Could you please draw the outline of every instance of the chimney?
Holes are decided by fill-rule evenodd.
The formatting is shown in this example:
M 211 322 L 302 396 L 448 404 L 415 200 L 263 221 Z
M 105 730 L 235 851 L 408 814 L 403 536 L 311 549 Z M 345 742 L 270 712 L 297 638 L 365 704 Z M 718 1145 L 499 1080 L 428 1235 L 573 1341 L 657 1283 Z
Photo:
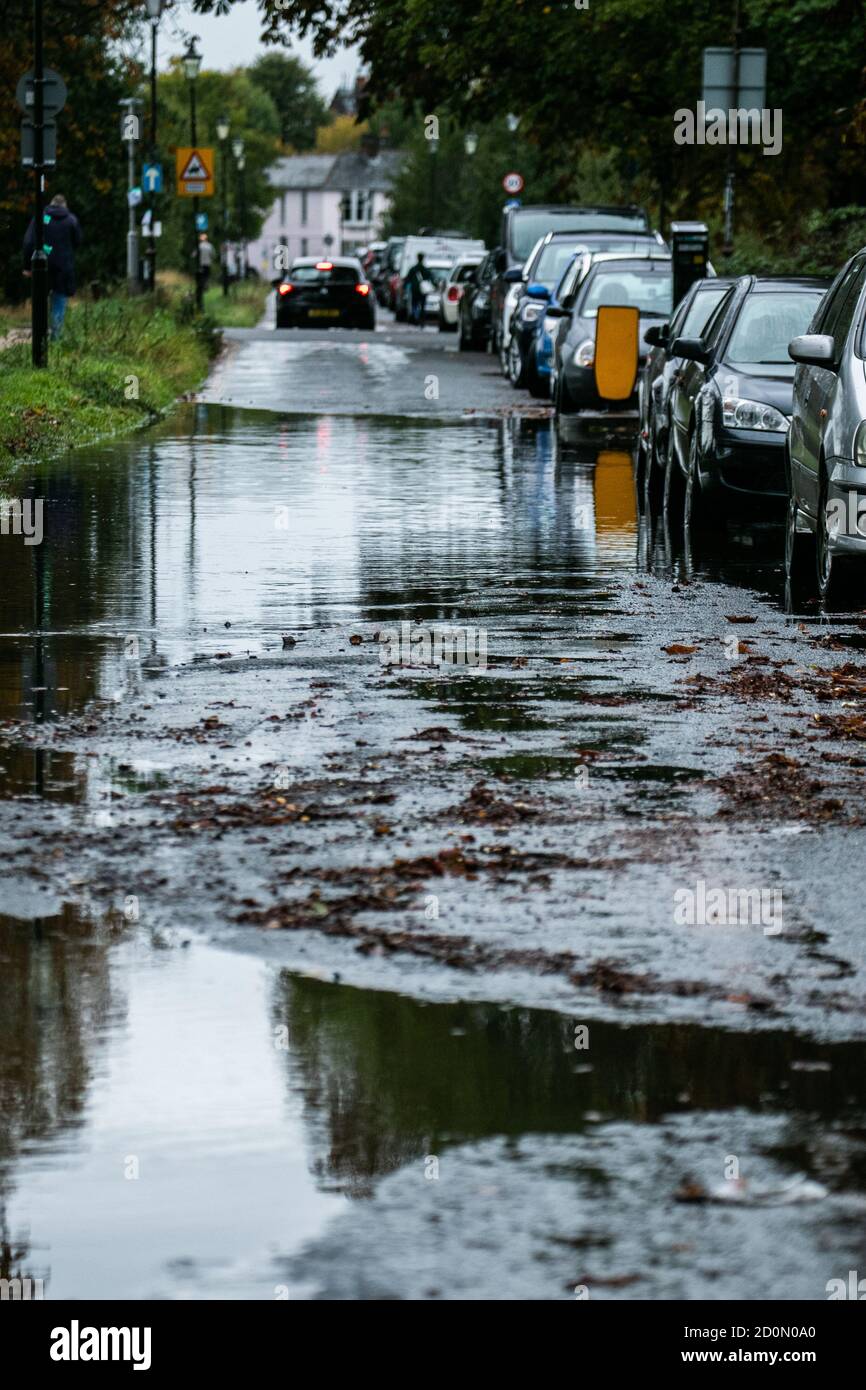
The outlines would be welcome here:
M 360 147 L 361 151 L 365 158 L 372 160 L 378 156 L 380 147 L 379 137 L 371 132 L 367 132 L 361 135 Z

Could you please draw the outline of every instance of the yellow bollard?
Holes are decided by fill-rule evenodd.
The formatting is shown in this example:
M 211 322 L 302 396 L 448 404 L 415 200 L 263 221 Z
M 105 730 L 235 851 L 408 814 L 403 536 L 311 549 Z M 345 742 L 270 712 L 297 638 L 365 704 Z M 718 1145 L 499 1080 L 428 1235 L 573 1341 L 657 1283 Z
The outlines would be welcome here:
M 639 334 L 639 310 L 633 307 L 603 306 L 598 309 L 596 324 L 596 341 L 594 367 L 596 387 L 602 399 L 617 402 L 627 401 L 632 395 L 637 377 Z

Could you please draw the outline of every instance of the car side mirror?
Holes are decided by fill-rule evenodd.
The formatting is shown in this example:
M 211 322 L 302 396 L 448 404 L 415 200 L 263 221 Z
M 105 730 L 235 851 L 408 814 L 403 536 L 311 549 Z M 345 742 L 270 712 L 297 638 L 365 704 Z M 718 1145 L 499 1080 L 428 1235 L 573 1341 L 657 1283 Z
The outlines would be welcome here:
M 795 363 L 822 367 L 833 370 L 836 365 L 836 351 L 834 338 L 830 335 L 806 334 L 794 338 L 788 345 L 788 354 Z
M 678 337 L 672 343 L 669 350 L 672 357 L 678 357 L 705 365 L 709 363 L 712 357 L 712 352 L 700 338 Z
M 537 300 L 547 300 L 551 297 L 549 289 L 543 284 L 539 282 L 532 282 L 527 285 L 526 292 L 527 297 Z
M 546 312 L 548 317 L 555 318 L 567 318 L 571 317 L 571 309 L 561 305 L 549 305 Z
M 522 266 L 515 266 L 505 271 L 503 275 L 503 281 L 510 284 L 519 283 L 522 279 Z
M 645 336 L 645 340 L 647 344 L 653 347 L 658 347 L 663 346 L 667 343 L 669 336 L 669 324 L 654 325 L 647 329 Z

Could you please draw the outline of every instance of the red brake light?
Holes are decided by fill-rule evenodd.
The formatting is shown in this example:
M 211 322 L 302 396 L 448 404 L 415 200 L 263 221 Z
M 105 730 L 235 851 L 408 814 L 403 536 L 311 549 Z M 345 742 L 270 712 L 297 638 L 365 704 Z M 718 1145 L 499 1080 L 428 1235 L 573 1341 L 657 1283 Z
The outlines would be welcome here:
M 292 292 L 293 288 L 291 284 L 283 282 L 278 287 L 279 294 L 284 296 Z
M 364 296 L 369 295 L 370 287 L 368 283 L 357 283 L 355 286 L 355 291 Z
M 317 271 L 329 271 L 333 269 L 333 263 L 326 261 L 321 261 L 314 266 Z
M 453 285 L 448 288 L 446 297 L 449 302 L 458 302 L 462 293 L 461 287 L 457 285 Z

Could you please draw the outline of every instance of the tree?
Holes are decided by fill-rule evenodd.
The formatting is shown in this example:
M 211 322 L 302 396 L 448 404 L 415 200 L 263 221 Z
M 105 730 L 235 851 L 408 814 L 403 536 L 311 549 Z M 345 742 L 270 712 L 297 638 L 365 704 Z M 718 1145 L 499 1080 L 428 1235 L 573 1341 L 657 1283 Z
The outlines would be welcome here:
M 296 57 L 274 51 L 264 55 L 255 62 L 249 71 L 252 81 L 268 93 L 278 114 L 280 140 L 285 152 L 310 150 L 315 142 L 318 128 L 328 123 L 328 108 L 319 93 L 313 73 Z

